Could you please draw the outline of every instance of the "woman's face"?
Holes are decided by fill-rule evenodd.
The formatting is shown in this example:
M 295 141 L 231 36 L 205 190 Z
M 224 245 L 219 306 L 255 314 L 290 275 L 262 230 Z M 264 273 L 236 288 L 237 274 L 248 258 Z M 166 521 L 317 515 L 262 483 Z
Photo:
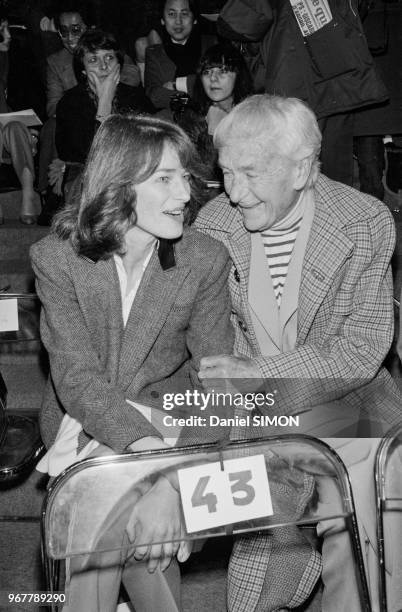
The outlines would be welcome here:
M 182 166 L 177 153 L 171 145 L 165 145 L 160 163 L 155 173 L 142 183 L 136 185 L 135 189 L 137 198 L 135 208 L 137 218 L 135 227 L 145 233 L 158 238 L 174 239 L 180 237 L 183 232 L 184 208 L 190 198 L 190 175 Z
M 194 16 L 190 8 L 187 0 L 167 0 L 164 7 L 162 23 L 165 27 L 167 32 L 173 40 L 179 43 L 185 42 L 190 35 L 195 21 Z
M 2 38 L 2 41 L 0 43 L 0 52 L 6 52 L 9 50 L 11 39 L 11 33 L 10 35 L 9 25 L 7 20 L 5 20 L 0 23 L 0 38 Z
M 228 70 L 225 66 L 217 66 L 204 69 L 201 74 L 201 79 L 204 90 L 208 98 L 214 103 L 229 111 L 233 103 L 233 91 L 235 86 L 236 76 L 236 72 Z
M 75 48 L 76 47 L 81 36 L 86 30 L 86 26 L 80 14 L 76 12 L 67 12 L 65 13 L 61 13 L 59 17 L 59 34 L 62 40 L 63 46 L 71 53 L 73 53 Z
M 89 51 L 85 51 L 83 58 L 84 71 L 87 76 L 91 73 L 95 74 L 102 82 L 112 71 L 118 63 L 118 59 L 115 50 L 99 49 L 93 52 Z

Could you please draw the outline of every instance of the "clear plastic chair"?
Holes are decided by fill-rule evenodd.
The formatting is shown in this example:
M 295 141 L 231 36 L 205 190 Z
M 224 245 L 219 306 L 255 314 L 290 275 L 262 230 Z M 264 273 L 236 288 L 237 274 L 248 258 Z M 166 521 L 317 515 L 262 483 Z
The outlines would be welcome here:
M 0 483 L 9 483 L 28 473 L 34 466 L 43 449 L 43 445 L 40 437 L 37 420 L 33 407 L 29 407 L 13 411 L 7 410 L 5 399 L 8 392 L 5 388 L 0 408 L 0 420 L 3 426 L 0 448 Z M 40 349 L 39 319 L 40 303 L 37 294 L 11 293 L 0 293 L 0 352 L 3 363 L 14 363 L 16 358 L 25 360 L 29 354 L 33 354 Z M 1 331 L 11 322 L 11 326 L 13 317 L 16 321 L 16 329 L 8 331 Z M 9 517 L 0 517 L 0 520 L 9 520 Z M 4 305 L 9 309 L 9 313 L 3 310 Z M 5 387 L 9 383 L 5 377 Z M 31 366 L 28 358 L 27 367 Z M 35 406 L 36 411 L 40 406 Z
M 377 531 L 379 570 L 379 589 L 381 608 L 382 612 L 399 612 L 402 608 L 402 545 L 392 547 L 395 556 L 392 560 L 387 553 L 387 543 L 391 537 L 395 543 L 395 538 L 401 537 L 402 529 L 402 477 L 401 473 L 402 457 L 402 425 L 390 431 L 386 437 L 382 440 L 377 450 L 375 468 L 375 476 L 377 511 Z
M 350 534 L 361 598 L 362 611 L 367 612 L 371 609 L 358 532 L 352 493 L 346 468 L 336 453 L 324 443 L 308 436 L 293 435 L 230 443 L 224 446 L 209 445 L 93 458 L 87 459 L 70 467 L 53 482 L 44 504 L 42 519 L 42 545 L 48 591 L 58 591 L 60 560 L 88 553 L 99 553 L 121 548 L 120 544 L 100 536 L 113 517 L 117 522 L 121 504 L 115 501 L 123 499 L 143 481 L 170 470 L 175 470 L 179 473 L 181 500 L 187 528 L 185 539 L 194 540 L 234 534 L 242 534 L 291 525 L 311 525 L 323 520 L 343 518 Z M 320 514 L 316 505 L 310 504 L 296 521 L 288 519 L 286 508 L 278 493 L 284 464 L 291 474 L 302 473 L 332 479 L 339 494 L 339 511 L 330 516 Z M 146 545 L 151 543 L 137 540 L 136 545 Z

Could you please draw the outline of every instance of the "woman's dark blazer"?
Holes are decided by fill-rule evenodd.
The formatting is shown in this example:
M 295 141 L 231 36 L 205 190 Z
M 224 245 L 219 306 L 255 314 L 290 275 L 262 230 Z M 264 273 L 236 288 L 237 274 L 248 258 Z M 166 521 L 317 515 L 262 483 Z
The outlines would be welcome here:
M 41 336 L 49 355 L 51 373 L 45 392 L 40 419 L 43 438 L 47 446 L 53 443 L 65 410 L 81 423 L 86 434 L 81 434 L 80 446 L 91 437 L 109 446 L 116 452 L 123 452 L 129 444 L 145 436 L 160 436 L 153 426 L 136 410 L 126 402 L 126 398 L 162 409 L 162 397 L 164 393 L 182 392 L 200 385 L 197 375 L 200 357 L 232 352 L 233 332 L 230 322 L 231 305 L 227 287 L 227 278 L 230 265 L 226 248 L 214 239 L 189 228 L 175 245 L 170 258 L 162 259 L 155 249 L 142 279 L 125 328 L 123 324 L 120 287 L 114 259 L 94 261 L 77 255 L 69 240 L 62 240 L 52 233 L 31 247 L 32 264 L 36 275 L 37 291 L 42 303 Z

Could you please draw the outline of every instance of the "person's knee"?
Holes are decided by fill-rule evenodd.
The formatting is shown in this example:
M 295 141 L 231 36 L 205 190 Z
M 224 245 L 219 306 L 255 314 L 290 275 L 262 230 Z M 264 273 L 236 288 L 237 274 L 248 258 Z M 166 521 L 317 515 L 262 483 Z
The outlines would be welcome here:
M 4 130 L 4 134 L 6 138 L 11 136 L 17 133 L 21 133 L 28 134 L 28 130 L 26 126 L 20 122 L 16 121 L 10 121 L 5 125 Z

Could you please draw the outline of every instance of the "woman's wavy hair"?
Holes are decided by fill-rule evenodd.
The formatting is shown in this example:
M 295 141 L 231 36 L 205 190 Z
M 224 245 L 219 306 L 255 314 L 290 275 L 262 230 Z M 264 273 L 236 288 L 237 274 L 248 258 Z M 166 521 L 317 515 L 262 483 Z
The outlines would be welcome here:
M 229 42 L 223 42 L 215 45 L 206 50 L 199 63 L 197 71 L 197 75 L 194 87 L 192 99 L 194 105 L 202 115 L 206 115 L 212 103 L 205 92 L 201 79 L 202 72 L 206 69 L 224 66 L 236 73 L 236 78 L 233 93 L 233 101 L 234 105 L 239 103 L 248 96 L 253 94 L 253 88 L 252 79 L 242 54 Z
M 169 146 L 176 151 L 183 167 L 191 174 L 191 199 L 185 210 L 185 221 L 188 225 L 194 220 L 199 209 L 206 200 L 206 191 L 204 186 L 206 179 L 205 172 L 194 146 L 183 130 L 169 121 L 149 116 L 118 115 L 116 114 L 104 121 L 95 136 L 87 159 L 82 178 L 82 190 L 55 218 L 53 226 L 55 232 L 63 239 L 70 239 L 77 253 L 95 260 L 110 258 L 115 253 L 123 254 L 125 250 L 125 234 L 136 222 L 135 204 L 136 200 L 135 185 L 147 180 L 158 169 L 165 146 Z
M 73 60 L 73 66 L 75 75 L 78 82 L 85 82 L 87 78 L 85 71 L 83 60 L 85 53 L 93 53 L 99 50 L 114 50 L 120 65 L 122 68 L 124 61 L 124 54 L 119 45 L 114 35 L 98 28 L 93 28 L 85 31 L 80 38 L 78 43 L 74 51 Z

